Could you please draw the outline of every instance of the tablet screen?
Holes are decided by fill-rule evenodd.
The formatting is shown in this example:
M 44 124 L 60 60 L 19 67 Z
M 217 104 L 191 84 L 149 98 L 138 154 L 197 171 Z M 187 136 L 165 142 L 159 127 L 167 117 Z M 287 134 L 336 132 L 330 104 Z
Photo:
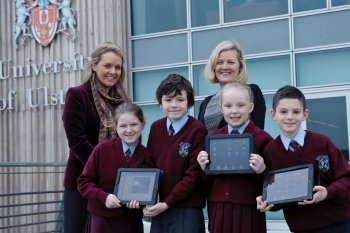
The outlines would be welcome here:
M 124 204 L 128 203 L 132 200 L 137 200 L 141 205 L 152 204 L 156 204 L 156 196 L 158 191 L 160 175 L 160 169 L 135 168 L 120 168 L 118 170 L 114 192 L 123 205 Z
M 207 167 L 206 172 L 208 174 L 224 174 L 247 173 L 253 173 L 253 171 L 249 165 L 249 159 L 253 149 L 253 139 L 252 135 L 246 134 L 242 134 L 240 135 L 213 135 L 207 138 L 206 146 L 209 157 L 210 163 Z
M 263 199 L 267 201 L 268 204 L 280 204 L 300 201 L 310 199 L 312 198 L 313 178 L 313 165 L 302 165 L 299 166 L 283 169 L 272 171 L 267 174 L 265 178 L 264 185 L 264 194 Z

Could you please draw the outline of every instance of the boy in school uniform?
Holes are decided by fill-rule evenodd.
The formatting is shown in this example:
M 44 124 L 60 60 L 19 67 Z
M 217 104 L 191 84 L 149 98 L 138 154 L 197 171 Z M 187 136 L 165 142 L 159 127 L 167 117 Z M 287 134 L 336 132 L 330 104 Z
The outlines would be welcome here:
M 312 200 L 305 200 L 296 204 L 287 205 L 282 207 L 286 221 L 291 231 L 295 232 L 330 233 L 350 233 L 350 167 L 348 162 L 344 158 L 340 150 L 326 136 L 309 131 L 301 128 L 302 121 L 306 120 L 308 116 L 308 112 L 304 95 L 299 89 L 291 86 L 286 86 L 279 89 L 274 96 L 271 114 L 272 119 L 276 121 L 280 129 L 281 133 L 278 137 L 265 148 L 264 154 L 267 167 L 272 170 L 310 163 L 314 164 L 314 167 L 320 175 L 320 185 L 314 186 L 313 190 L 314 194 Z M 272 209 L 273 205 L 267 205 L 260 195 L 257 199 L 257 208 L 261 211 L 265 212 Z
M 144 215 L 152 217 L 151 229 L 151 233 L 205 233 L 204 217 L 202 209 L 205 205 L 205 190 L 200 175 L 200 168 L 196 160 L 199 152 L 204 149 L 205 138 L 207 134 L 207 129 L 203 124 L 191 116 L 187 116 L 187 112 L 194 104 L 194 96 L 193 89 L 189 81 L 177 74 L 171 74 L 161 82 L 157 89 L 156 94 L 158 102 L 166 117 L 160 119 L 154 122 L 151 127 L 147 145 L 150 155 L 147 160 L 147 167 L 157 167 L 163 171 L 161 187 L 159 193 L 159 202 L 152 206 L 146 206 L 144 209 Z

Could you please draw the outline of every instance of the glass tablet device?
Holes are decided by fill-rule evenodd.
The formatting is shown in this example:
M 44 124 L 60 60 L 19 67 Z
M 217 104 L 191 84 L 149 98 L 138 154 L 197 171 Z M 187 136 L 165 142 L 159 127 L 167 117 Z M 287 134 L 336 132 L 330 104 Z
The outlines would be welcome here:
M 263 199 L 269 204 L 274 204 L 274 205 L 291 203 L 306 200 L 310 200 L 313 198 L 313 194 L 312 190 L 314 185 L 315 176 L 314 175 L 314 169 L 313 164 L 307 164 L 285 168 L 283 169 L 273 170 L 269 172 L 265 175 L 263 189 Z
M 133 200 L 137 200 L 141 205 L 152 205 L 156 203 L 157 199 L 158 190 L 161 176 L 161 170 L 156 168 L 119 168 L 117 172 L 116 182 L 115 184 L 114 193 L 118 198 L 121 202 L 121 204 L 126 204 Z
M 206 150 L 209 155 L 209 159 L 210 163 L 206 167 L 205 171 L 207 175 L 228 174 L 233 174 L 254 173 L 254 171 L 250 168 L 249 163 L 249 159 L 251 154 L 254 150 L 254 140 L 252 134 L 232 134 L 230 135 L 208 135 L 206 138 Z

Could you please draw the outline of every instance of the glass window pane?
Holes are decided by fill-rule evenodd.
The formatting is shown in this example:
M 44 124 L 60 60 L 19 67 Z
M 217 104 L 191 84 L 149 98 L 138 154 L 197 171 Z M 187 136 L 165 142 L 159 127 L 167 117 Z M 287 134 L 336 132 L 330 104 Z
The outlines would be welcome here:
M 350 0 L 332 0 L 332 6 L 338 6 L 350 4 Z
M 311 47 L 328 45 L 342 43 L 350 43 L 350 29 L 349 25 L 350 17 L 350 10 L 346 11 L 340 11 L 324 14 L 320 14 L 302 17 L 298 17 L 294 18 L 294 34 L 295 48 L 304 48 Z
M 328 84 L 345 83 L 350 83 L 350 48 L 343 48 L 345 49 L 328 50 L 308 53 L 296 54 L 296 72 L 297 86 L 308 86 Z
M 157 101 L 156 98 L 156 90 L 160 82 L 168 76 L 169 74 L 174 73 L 179 74 L 185 77 L 186 78 L 188 78 L 188 68 L 186 67 L 180 67 L 176 68 L 167 69 L 137 72 L 133 73 L 133 100 L 138 102 L 139 101 Z
M 240 43 L 246 55 L 251 54 L 263 53 L 290 50 L 289 22 L 286 18 L 282 20 L 277 20 L 265 22 L 229 27 L 193 32 L 192 35 L 192 51 L 193 60 L 207 60 L 209 57 L 212 50 L 216 45 L 224 40 L 234 40 Z M 259 35 L 259 39 L 257 41 L 257 35 Z
M 346 159 L 349 160 L 349 155 L 348 136 L 347 134 L 348 130 L 346 100 L 345 96 L 340 97 L 323 98 L 315 99 L 307 99 L 307 107 L 309 111 L 309 116 L 307 120 L 307 129 L 325 135 L 331 139 L 334 144 L 342 151 Z M 335 114 L 328 114 L 330 113 L 337 113 Z
M 214 84 L 210 83 L 210 81 L 205 78 L 203 73 L 205 65 L 195 65 L 197 66 L 193 66 L 193 87 L 195 91 L 195 95 L 198 96 L 204 96 L 211 95 L 219 91 L 219 84 Z
M 327 7 L 327 3 L 326 0 L 306 0 L 308 1 L 302 0 L 293 0 L 293 11 L 296 12 L 306 11 L 318 9 L 325 8 Z
M 195 101 L 194 110 L 194 116 L 197 120 L 198 118 L 200 104 L 202 103 L 202 100 L 197 100 Z
M 227 22 L 237 21 L 265 17 L 279 15 L 288 13 L 288 0 L 231 0 L 227 1 L 228 0 L 224 1 L 224 21 Z
M 249 79 L 248 83 L 258 84 L 261 89 L 264 90 L 273 89 L 277 89 L 284 85 L 291 84 L 291 75 L 290 58 L 289 54 L 284 56 L 271 57 L 252 59 L 247 60 L 247 67 L 248 71 Z
M 191 3 L 191 26 L 193 27 L 204 26 L 214 24 L 218 24 L 219 22 L 219 1 L 207 0 L 192 0 Z
M 264 95 L 264 97 L 266 105 L 265 125 L 265 131 L 269 133 L 273 138 L 276 138 L 280 133 L 279 127 L 275 121 L 271 119 L 270 115 L 270 111 L 272 108 L 272 103 L 273 95 L 269 94 L 271 95 Z
M 133 68 L 137 68 L 151 66 L 163 65 L 175 63 L 188 62 L 188 57 L 187 34 L 181 34 L 173 35 L 150 38 L 137 40 L 132 40 L 132 64 Z
M 140 105 L 143 111 L 144 115 L 146 119 L 146 124 L 144 129 L 142 133 L 142 143 L 143 145 L 147 145 L 148 138 L 150 130 L 150 128 L 153 122 L 161 118 L 165 117 L 164 113 L 163 112 L 159 107 L 158 104 L 156 105 Z
M 160 0 L 131 0 L 131 19 L 132 35 L 139 35 L 143 34 L 160 32 L 172 30 L 183 29 L 187 27 L 186 6 L 186 1 Z

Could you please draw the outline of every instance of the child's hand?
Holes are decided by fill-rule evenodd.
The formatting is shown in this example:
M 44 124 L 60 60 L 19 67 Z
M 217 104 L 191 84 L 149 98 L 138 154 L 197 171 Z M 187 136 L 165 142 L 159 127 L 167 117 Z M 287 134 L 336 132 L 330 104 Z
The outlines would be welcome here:
M 313 189 L 314 194 L 313 195 L 313 199 L 311 200 L 305 200 L 302 202 L 298 202 L 299 205 L 304 205 L 316 203 L 320 202 L 326 199 L 328 193 L 326 188 L 322 186 L 314 186 Z
M 204 171 L 206 166 L 209 162 L 209 156 L 207 152 L 206 151 L 202 151 L 198 154 L 197 159 L 197 160 L 202 170 Z
M 256 154 L 251 154 L 249 161 L 250 165 L 250 167 L 254 170 L 256 174 L 260 174 L 265 170 L 266 166 L 264 162 L 264 160 L 260 155 Z
M 109 194 L 107 197 L 105 204 L 106 207 L 109 208 L 117 208 L 121 207 L 120 200 L 113 194 Z
M 164 202 L 160 202 L 152 206 L 148 205 L 147 206 L 143 208 L 143 212 L 145 216 L 152 217 L 156 216 L 161 213 L 168 209 L 169 208 L 167 204 Z
M 262 196 L 258 196 L 256 199 L 257 205 L 257 210 L 260 210 L 260 212 L 266 212 L 270 210 L 271 210 L 271 207 L 272 209 L 274 205 L 273 204 L 269 205 L 267 205 L 267 202 L 262 200 Z
M 133 200 L 126 204 L 127 207 L 131 209 L 139 209 L 140 207 L 139 202 L 135 201 L 137 200 Z

